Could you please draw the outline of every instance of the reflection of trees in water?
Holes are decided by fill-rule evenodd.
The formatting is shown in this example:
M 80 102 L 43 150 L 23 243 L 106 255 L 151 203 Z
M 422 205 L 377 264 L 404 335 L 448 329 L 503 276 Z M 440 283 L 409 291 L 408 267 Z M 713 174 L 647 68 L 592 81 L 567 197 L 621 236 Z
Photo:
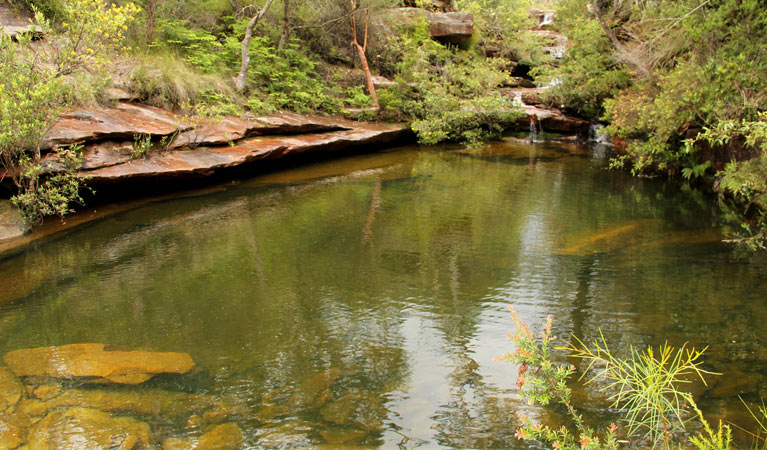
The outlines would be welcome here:
M 708 355 L 715 369 L 724 371 L 734 363 L 744 372 L 764 372 L 767 312 L 754 295 L 765 291 L 765 263 L 731 262 L 718 246 L 645 245 L 644 237 L 626 233 L 612 245 L 572 255 L 555 254 L 564 240 L 621 226 L 627 221 L 664 217 L 657 234 L 707 219 L 689 194 L 647 182 L 579 167 L 577 175 L 557 163 L 536 162 L 535 169 L 453 154 L 422 153 L 394 178 L 368 177 L 273 187 L 242 186 L 210 197 L 174 201 L 133 211 L 93 224 L 66 238 L 2 261 L 0 271 L 11 279 L 29 279 L 27 303 L 2 317 L 3 348 L 95 341 L 190 352 L 214 382 L 190 384 L 240 398 L 252 415 L 246 418 L 259 431 L 280 429 L 273 437 L 293 436 L 298 443 L 318 443 L 326 439 L 320 433 L 346 428 L 364 432 L 352 442 L 379 445 L 392 421 L 389 399 L 413 378 L 401 326 L 413 306 L 428 315 L 436 336 L 434 352 L 444 352 L 453 373 L 448 378 L 450 397 L 433 416 L 440 444 L 457 447 L 513 446 L 515 400 L 483 381 L 470 354 L 471 342 L 477 338 L 490 290 L 503 291 L 491 301 L 528 301 L 526 313 L 539 317 L 553 313 L 558 334 L 594 339 L 601 326 L 611 346 L 622 352 L 629 346 L 664 340 L 713 346 Z

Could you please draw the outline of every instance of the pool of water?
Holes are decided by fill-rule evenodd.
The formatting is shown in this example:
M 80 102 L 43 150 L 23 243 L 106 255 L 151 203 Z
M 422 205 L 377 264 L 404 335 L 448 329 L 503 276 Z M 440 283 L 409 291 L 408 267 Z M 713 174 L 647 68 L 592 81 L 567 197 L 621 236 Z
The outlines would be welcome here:
M 89 342 L 190 353 L 198 367 L 189 375 L 158 377 L 135 389 L 210 395 L 234 406 L 228 419 L 243 428 L 248 448 L 295 448 L 342 445 L 393 448 L 528 448 L 530 444 L 514 439 L 518 410 L 555 424 L 562 411 L 530 407 L 516 395 L 514 367 L 491 359 L 510 350 L 508 304 L 513 304 L 524 320 L 536 326 L 553 314 L 555 334 L 592 340 L 602 331 L 615 353 L 624 355 L 630 346 L 669 344 L 706 347 L 706 369 L 724 373 L 702 390 L 701 404 L 710 416 L 737 421 L 746 417 L 738 396 L 751 403 L 767 392 L 767 307 L 767 262 L 763 257 L 737 258 L 722 240 L 723 222 L 712 200 L 700 191 L 603 169 L 606 163 L 587 148 L 555 144 L 526 145 L 508 142 L 477 149 L 409 147 L 330 161 L 223 185 L 216 192 L 155 202 L 73 228 L 66 235 L 38 243 L 0 260 L 0 354 L 16 349 Z M 188 411 L 171 418 L 130 413 L 151 423 L 157 443 L 168 437 L 199 434 Z M 604 394 L 589 386 L 576 392 L 577 401 L 595 421 L 615 420 L 605 411 Z

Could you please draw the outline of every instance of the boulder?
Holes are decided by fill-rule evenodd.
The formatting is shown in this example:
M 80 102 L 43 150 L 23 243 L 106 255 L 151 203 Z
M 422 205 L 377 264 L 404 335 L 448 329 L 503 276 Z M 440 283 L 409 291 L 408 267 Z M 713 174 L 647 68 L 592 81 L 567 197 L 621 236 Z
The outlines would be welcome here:
M 22 397 L 25 391 L 24 387 L 18 378 L 7 367 L 0 367 L 0 413 L 13 408 L 19 401 Z
M 222 422 L 232 416 L 243 412 L 234 405 L 219 401 L 214 397 L 209 395 L 174 392 L 157 389 L 150 389 L 132 390 L 109 388 L 96 388 L 92 389 L 79 389 L 63 390 L 57 395 L 44 395 L 42 399 L 30 399 L 24 400 L 19 403 L 18 409 L 28 416 L 33 417 L 41 416 L 54 409 L 65 407 L 81 406 L 108 412 L 127 412 L 143 416 L 177 420 L 198 413 L 205 411 L 206 419 L 213 417 L 221 419 L 217 422 Z M 39 393 L 37 388 L 34 393 Z M 211 423 L 212 419 L 206 422 Z
M 545 90 L 544 88 L 514 88 L 512 89 L 506 89 L 501 92 L 507 97 L 512 100 L 518 99 L 522 104 L 531 105 L 539 105 L 543 103 L 542 97 Z
M 392 8 L 385 11 L 381 16 L 382 26 L 391 33 L 391 25 L 402 24 L 415 24 L 420 21 L 424 20 L 428 23 L 430 36 L 435 39 L 445 42 L 452 43 L 458 43 L 470 38 L 473 33 L 473 14 L 462 12 L 447 12 L 433 13 L 420 8 L 410 7 L 404 7 L 402 8 Z
M 100 450 L 104 449 L 117 450 L 150 449 L 151 430 L 148 424 L 126 417 L 115 417 L 98 410 L 80 407 L 53 411 L 35 425 L 30 434 L 28 443 L 30 450 L 53 450 L 57 449 L 80 450 Z
M 162 446 L 162 450 L 235 450 L 240 448 L 243 438 L 243 432 L 237 424 L 233 423 L 226 423 L 218 426 L 196 439 L 191 439 L 171 438 L 164 441 Z
M 21 442 L 20 436 L 22 432 L 15 426 L 7 422 L 0 418 L 0 449 L 13 449 L 19 446 Z
M 432 37 L 440 41 L 450 43 L 458 43 L 471 38 L 473 31 L 473 14 L 464 12 L 444 12 L 442 13 L 430 13 L 427 19 L 429 23 L 429 32 Z
M 32 32 L 33 28 L 33 20 L 32 15 L 21 10 L 13 3 L 3 1 L 5 2 L 0 2 L 0 33 L 8 35 L 12 37 L 21 34 Z
M 124 351 L 112 350 L 103 344 L 71 344 L 62 346 L 27 349 L 13 351 L 6 354 L 3 359 L 17 377 L 32 376 L 62 378 L 86 378 L 96 382 L 126 384 L 139 384 L 160 373 L 173 373 L 180 374 L 188 372 L 195 364 L 187 353 L 136 351 Z
M 14 239 L 22 236 L 29 228 L 21 216 L 18 209 L 8 200 L 0 200 L 0 241 Z
M 525 104 L 522 108 L 524 115 L 515 122 L 514 126 L 519 130 L 526 131 L 530 129 L 531 123 L 536 124 L 543 131 L 564 134 L 587 136 L 590 128 L 590 122 L 582 119 L 567 116 L 560 111 L 555 109 L 549 109 Z
M 41 149 L 46 150 L 54 147 L 76 143 L 110 139 L 115 140 L 133 140 L 135 135 L 144 134 L 155 136 L 165 136 L 184 131 L 191 128 L 176 115 L 164 110 L 143 105 L 138 105 L 127 103 L 121 103 L 114 107 L 95 106 L 81 108 L 64 113 L 45 135 L 41 144 Z

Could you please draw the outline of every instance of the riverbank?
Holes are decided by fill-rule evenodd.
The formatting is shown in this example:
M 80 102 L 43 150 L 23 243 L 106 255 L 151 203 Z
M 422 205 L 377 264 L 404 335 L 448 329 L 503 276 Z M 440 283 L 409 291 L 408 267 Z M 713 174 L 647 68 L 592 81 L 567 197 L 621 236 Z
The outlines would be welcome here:
M 0 205 L 0 253 L 12 251 L 36 240 L 135 206 L 180 195 L 192 195 L 196 192 L 207 192 L 209 186 L 225 179 L 244 177 L 357 152 L 368 152 L 396 144 L 416 142 L 408 124 L 356 121 L 344 118 L 283 112 L 263 116 L 202 118 L 179 115 L 167 110 L 122 100 L 109 107 L 96 105 L 72 110 L 62 115 L 41 140 L 42 163 L 49 174 L 61 173 L 64 169 L 55 149 L 75 144 L 83 146 L 77 175 L 92 191 L 86 195 L 86 207 L 62 220 L 50 218 L 31 233 L 9 200 Z M 568 142 L 587 137 L 590 122 L 567 116 L 525 96 L 518 106 L 523 114 L 512 123 L 505 124 L 507 130 L 538 138 L 540 133 L 551 133 Z M 524 87 L 505 94 L 510 97 L 522 98 Z

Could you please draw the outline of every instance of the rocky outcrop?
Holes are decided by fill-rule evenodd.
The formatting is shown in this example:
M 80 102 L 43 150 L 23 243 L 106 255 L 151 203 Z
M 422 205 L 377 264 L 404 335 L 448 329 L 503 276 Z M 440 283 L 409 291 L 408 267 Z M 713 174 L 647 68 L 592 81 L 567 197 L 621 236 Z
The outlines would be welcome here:
M 140 158 L 133 158 L 131 142 L 108 142 L 88 144 L 85 148 L 81 173 L 90 184 L 109 183 L 146 179 L 163 179 L 212 175 L 218 171 L 260 161 L 273 160 L 312 152 L 317 154 L 330 153 L 354 147 L 362 147 L 389 143 L 406 135 L 408 131 L 405 125 L 365 123 L 290 114 L 269 115 L 252 121 L 230 118 L 205 125 L 193 131 L 182 132 L 166 151 L 157 151 Z M 61 167 L 55 154 L 48 154 L 43 161 L 54 172 Z M 272 134 L 296 134 L 289 136 L 268 136 Z
M 0 200 L 0 242 L 13 239 L 18 238 L 24 235 L 28 228 L 21 216 L 18 209 L 8 200 Z
M 123 450 L 150 449 L 151 430 L 149 424 L 126 417 L 116 417 L 97 410 L 78 407 L 53 411 L 35 425 L 30 434 L 28 444 L 30 449 L 39 450 L 54 450 L 58 449 L 79 450 L 104 449 Z
M 473 14 L 464 12 L 445 12 L 443 13 L 431 13 L 427 19 L 429 23 L 429 32 L 432 37 L 440 41 L 450 43 L 458 43 L 471 38 L 473 31 Z
M 4 2 L 0 2 L 0 33 L 8 35 L 12 37 L 21 34 L 32 32 L 33 28 L 33 21 L 30 14 L 20 10 L 13 3 L 2 1 Z
M 343 125 L 330 119 L 316 116 L 306 116 L 290 113 L 283 113 L 273 115 L 263 116 L 250 120 L 244 120 L 239 118 L 227 117 L 217 120 L 208 120 L 193 128 L 178 135 L 168 147 L 172 149 L 205 145 L 226 145 L 249 136 L 266 135 L 289 135 L 343 130 L 347 130 L 352 127 L 348 124 Z
M 538 127 L 539 131 L 551 132 L 561 134 L 587 136 L 591 125 L 589 121 L 565 115 L 561 111 L 551 108 L 542 108 L 537 106 L 525 105 L 522 108 L 525 116 L 517 121 L 516 126 L 523 130 L 529 130 L 531 125 Z
M 93 106 L 64 113 L 45 135 L 40 148 L 44 150 L 63 145 L 98 140 L 133 140 L 135 135 L 166 136 L 190 129 L 191 125 L 183 123 L 183 119 L 167 111 L 147 106 L 127 103 L 121 103 L 114 107 Z
M 103 344 L 72 344 L 62 346 L 15 350 L 4 355 L 4 361 L 17 377 L 25 377 L 84 378 L 90 381 L 104 383 L 131 384 L 140 384 L 157 374 L 166 373 L 183 374 L 192 369 L 194 363 L 189 355 L 185 353 L 111 350 Z
M 420 8 L 410 7 L 403 8 L 391 8 L 381 15 L 386 26 L 390 29 L 392 24 L 415 24 L 422 20 L 426 20 L 429 25 L 429 32 L 432 38 L 448 43 L 458 43 L 470 39 L 473 34 L 473 14 L 462 12 L 443 12 L 433 13 Z

